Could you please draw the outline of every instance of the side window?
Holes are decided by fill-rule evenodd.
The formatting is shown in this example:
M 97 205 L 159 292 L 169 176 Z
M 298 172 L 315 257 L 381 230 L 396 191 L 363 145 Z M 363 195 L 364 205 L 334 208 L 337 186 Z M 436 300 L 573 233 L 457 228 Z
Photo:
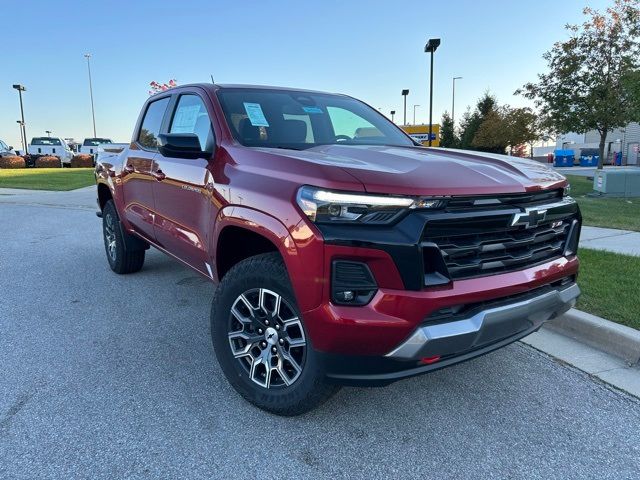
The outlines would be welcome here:
M 196 95 L 187 94 L 180 97 L 171 123 L 170 133 L 192 133 L 197 134 L 202 151 L 212 151 L 214 142 L 211 122 L 205 106 L 201 98 Z
M 165 111 L 169 102 L 170 97 L 167 97 L 150 103 L 144 117 L 137 141 L 144 147 L 150 149 L 157 149 L 158 144 L 157 137 L 160 132 L 162 122 Z
M 358 115 L 348 110 L 341 108 L 328 106 L 327 110 L 336 136 L 343 135 L 353 139 L 372 137 L 383 137 L 382 132 L 372 124 Z

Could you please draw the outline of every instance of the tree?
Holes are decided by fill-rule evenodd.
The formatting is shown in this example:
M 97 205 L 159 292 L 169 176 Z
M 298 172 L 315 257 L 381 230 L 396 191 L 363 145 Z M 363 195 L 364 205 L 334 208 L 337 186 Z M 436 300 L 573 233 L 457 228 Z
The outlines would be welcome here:
M 447 148 L 456 148 L 458 145 L 458 138 L 456 137 L 453 120 L 452 119 L 448 112 L 445 111 L 442 117 L 440 133 L 440 146 Z
M 508 130 L 508 143 L 511 148 L 511 155 L 521 156 L 514 153 L 515 148 L 524 144 L 529 144 L 531 156 L 533 156 L 533 144 L 538 140 L 542 138 L 542 132 L 537 115 L 529 108 L 508 108 L 506 120 L 506 127 Z
M 614 5 L 603 12 L 588 8 L 582 10 L 587 20 L 581 25 L 567 25 L 566 29 L 571 36 L 568 40 L 555 43 L 552 49 L 542 56 L 548 62 L 549 72 L 538 75 L 538 83 L 528 83 L 515 92 L 535 101 L 547 123 L 548 127 L 560 133 L 576 132 L 581 133 L 596 129 L 600 136 L 600 160 L 597 168 L 602 169 L 607 134 L 616 128 L 622 127 L 632 121 L 640 119 L 640 0 L 615 0 Z
M 507 147 L 510 143 L 509 138 L 509 131 L 507 123 L 508 108 L 497 108 L 488 111 L 484 119 L 480 125 L 472 141 L 472 146 L 479 150 L 494 153 L 504 154 Z
M 460 147 L 464 149 L 475 149 L 473 144 L 474 138 L 481 125 L 485 120 L 489 112 L 493 111 L 497 109 L 497 100 L 486 91 L 483 96 L 478 101 L 476 107 L 473 111 L 467 110 L 463 115 L 461 120 Z

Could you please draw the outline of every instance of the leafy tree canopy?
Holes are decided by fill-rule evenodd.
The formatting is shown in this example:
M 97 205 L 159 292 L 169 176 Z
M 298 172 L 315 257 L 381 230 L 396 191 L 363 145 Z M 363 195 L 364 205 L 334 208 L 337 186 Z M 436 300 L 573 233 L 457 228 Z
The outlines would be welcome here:
M 569 39 L 555 43 L 552 49 L 542 56 L 548 63 L 549 72 L 538 75 L 538 83 L 529 83 L 516 92 L 535 101 L 548 128 L 560 133 L 598 131 L 600 135 L 600 169 L 604 160 L 604 149 L 607 133 L 628 123 L 640 119 L 640 0 L 615 0 L 613 6 L 602 12 L 589 8 L 584 9 L 585 21 L 580 25 L 566 25 Z

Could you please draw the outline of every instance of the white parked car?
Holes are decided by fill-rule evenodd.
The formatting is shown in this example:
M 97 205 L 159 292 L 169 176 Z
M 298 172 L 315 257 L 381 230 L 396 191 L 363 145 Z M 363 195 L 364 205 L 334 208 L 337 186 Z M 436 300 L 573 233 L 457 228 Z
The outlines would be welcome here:
M 111 144 L 113 140 L 106 138 L 86 138 L 82 144 L 80 148 L 79 153 L 86 154 L 94 155 L 94 156 L 98 153 L 98 149 L 99 145 L 106 144 Z
M 28 147 L 28 154 L 35 158 L 46 155 L 58 157 L 63 165 L 69 165 L 74 154 L 74 153 L 63 138 L 55 137 L 34 137 Z
M 12 156 L 16 155 L 16 153 L 13 148 L 13 147 L 9 146 L 4 142 L 0 139 L 0 157 L 7 156 Z

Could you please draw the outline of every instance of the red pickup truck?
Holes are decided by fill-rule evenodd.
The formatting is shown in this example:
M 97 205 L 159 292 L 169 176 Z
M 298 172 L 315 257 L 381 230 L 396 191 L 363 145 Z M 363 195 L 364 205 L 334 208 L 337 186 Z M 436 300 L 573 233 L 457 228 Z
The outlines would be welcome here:
M 206 84 L 182 86 L 150 97 L 142 110 L 129 148 L 96 166 L 97 194 L 107 259 L 113 271 L 122 274 L 141 270 L 148 246 L 154 246 L 217 284 L 211 310 L 211 333 L 216 355 L 229 382 L 242 396 L 259 407 L 281 415 L 295 415 L 310 410 L 330 397 L 342 384 L 381 385 L 471 359 L 520 339 L 571 307 L 579 294 L 577 249 L 581 223 L 579 208 L 568 194 L 566 179 L 543 164 L 520 158 L 420 146 L 376 110 L 349 96 L 281 88 Z

